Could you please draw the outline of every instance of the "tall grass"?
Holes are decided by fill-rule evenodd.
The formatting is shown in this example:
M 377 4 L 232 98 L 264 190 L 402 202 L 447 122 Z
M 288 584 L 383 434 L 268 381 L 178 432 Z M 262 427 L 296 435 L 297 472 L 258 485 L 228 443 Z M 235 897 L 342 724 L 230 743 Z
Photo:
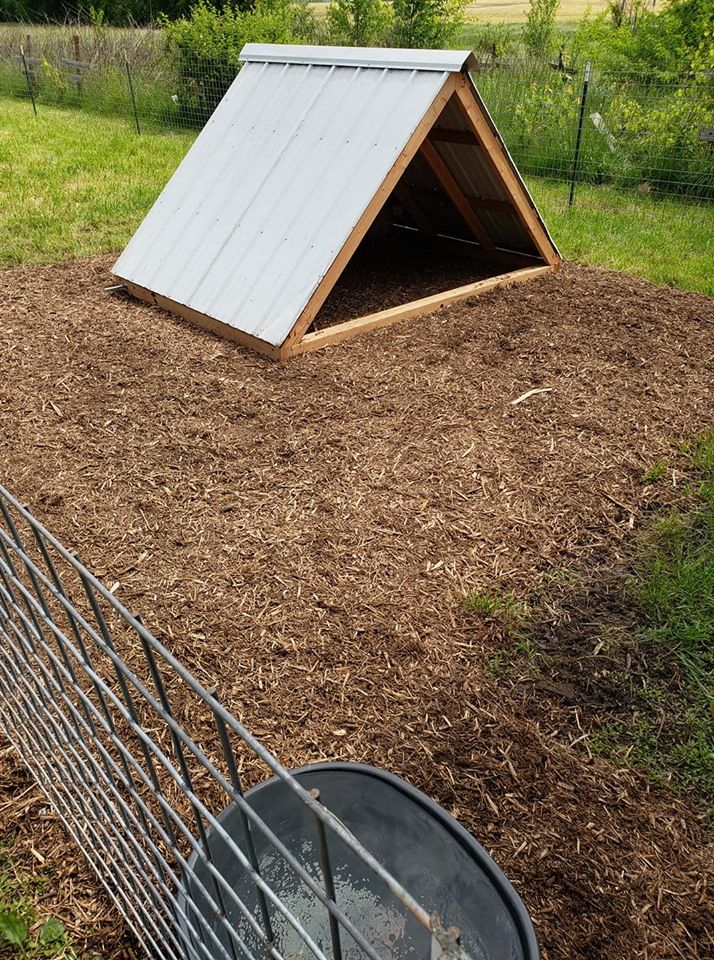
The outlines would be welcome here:
M 12 23 L 0 23 L 0 60 L 9 60 L 18 54 L 20 45 L 28 48 L 28 36 L 31 56 L 44 58 L 53 63 L 58 63 L 62 57 L 74 58 L 74 37 L 78 35 L 81 58 L 99 69 L 128 60 L 137 71 L 149 74 L 160 71 L 165 52 L 165 38 L 162 30 L 148 27 L 136 27 L 124 28 L 70 24 L 62 25 L 47 25 Z
M 178 126 L 178 111 L 173 98 L 178 90 L 175 64 L 167 49 L 166 38 L 162 30 L 147 27 L 125 28 L 79 25 L 52 26 L 13 24 L 0 24 L 0 95 L 23 97 L 29 95 L 19 56 L 21 45 L 32 60 L 41 60 L 39 65 L 31 64 L 30 75 L 37 102 L 78 108 L 106 115 L 128 116 L 132 111 L 126 64 L 131 72 L 139 113 L 145 122 L 155 122 L 167 127 Z M 72 70 L 62 63 L 63 59 L 76 59 L 75 36 L 79 44 L 79 60 L 88 64 L 81 86 L 68 78 Z
M 514 159 L 523 172 L 563 181 L 571 176 L 582 96 L 586 97 L 578 166 L 579 180 L 596 184 L 607 183 L 656 195 L 677 194 L 697 199 L 714 200 L 714 169 L 710 145 L 700 139 L 699 130 L 708 124 L 712 104 L 708 89 L 695 78 L 686 76 L 670 82 L 655 82 L 648 78 L 628 76 L 614 77 L 593 68 L 586 95 L 584 91 L 584 69 L 568 72 L 550 64 L 526 59 L 488 64 L 476 78 L 477 85 Z

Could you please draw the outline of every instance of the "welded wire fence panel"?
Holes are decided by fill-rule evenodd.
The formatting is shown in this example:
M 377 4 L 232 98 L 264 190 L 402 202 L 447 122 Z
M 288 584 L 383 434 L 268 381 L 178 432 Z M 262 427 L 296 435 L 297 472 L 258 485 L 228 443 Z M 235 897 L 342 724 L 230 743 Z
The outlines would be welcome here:
M 582 107 L 581 143 L 575 172 L 580 183 L 605 184 L 654 196 L 676 196 L 691 200 L 707 202 L 714 200 L 714 147 L 706 134 L 714 124 L 714 80 L 706 70 L 666 81 L 637 74 L 613 74 L 593 63 L 586 83 L 586 63 L 574 70 L 558 64 L 530 60 L 484 65 L 475 79 L 513 157 L 523 173 L 555 180 L 569 181 L 573 176 Z
M 96 115 L 121 117 L 131 121 L 138 117 L 141 129 L 200 129 L 210 116 L 237 73 L 239 64 L 168 48 L 162 31 L 149 28 L 135 28 L 103 30 L 91 28 L 33 27 L 25 30 L 0 27 L 0 96 L 27 98 L 32 94 L 39 104 L 83 110 L 89 124 Z M 71 60 L 82 65 L 76 69 Z
M 561 62 L 511 57 L 484 59 L 473 77 L 516 163 L 525 176 L 611 188 L 620 192 L 626 205 L 628 195 L 682 200 L 681 216 L 690 216 L 693 204 L 709 209 L 714 199 L 714 74 L 704 69 L 665 79 L 633 72 L 613 72 L 604 64 L 592 63 L 589 84 L 585 87 L 585 62 L 573 67 Z M 199 131 L 235 77 L 241 64 L 210 53 L 199 56 L 190 50 L 169 46 L 162 31 L 153 29 L 33 28 L 0 31 L 0 96 L 36 99 L 39 111 L 46 104 L 81 110 L 89 125 L 100 115 L 125 118 L 128 132 L 160 130 Z M 609 190 L 601 202 L 610 205 L 618 200 Z M 672 218 L 674 208 L 668 203 L 661 214 Z M 66 61 L 77 59 L 83 66 L 77 69 Z
M 307 792 L 235 718 L 121 605 L 105 587 L 4 489 L 0 486 L 0 727 L 19 753 L 149 955 L 173 960 L 205 960 L 294 956 L 371 958 L 391 956 L 369 926 L 337 904 L 329 850 L 344 850 L 376 881 L 386 908 L 400 922 L 416 922 L 444 940 L 443 929 L 312 794 Z M 242 780 L 276 776 L 313 827 L 313 842 L 292 850 L 244 798 Z M 287 888 L 301 890 L 298 911 L 281 894 Z M 451 937 L 447 953 L 460 955 Z

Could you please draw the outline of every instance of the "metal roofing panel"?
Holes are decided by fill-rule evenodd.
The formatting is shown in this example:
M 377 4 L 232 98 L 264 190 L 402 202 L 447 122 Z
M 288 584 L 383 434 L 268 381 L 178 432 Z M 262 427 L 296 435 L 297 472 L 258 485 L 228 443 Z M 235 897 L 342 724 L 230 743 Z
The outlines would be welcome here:
M 343 66 L 415 70 L 430 70 L 440 72 L 458 72 L 465 68 L 476 69 L 477 63 L 471 50 L 388 49 L 382 48 L 327 46 L 312 46 L 247 43 L 242 50 L 239 58 L 245 62 L 257 62 Z
M 283 343 L 317 286 L 447 78 L 447 71 L 247 62 L 114 267 L 114 274 L 277 346 Z

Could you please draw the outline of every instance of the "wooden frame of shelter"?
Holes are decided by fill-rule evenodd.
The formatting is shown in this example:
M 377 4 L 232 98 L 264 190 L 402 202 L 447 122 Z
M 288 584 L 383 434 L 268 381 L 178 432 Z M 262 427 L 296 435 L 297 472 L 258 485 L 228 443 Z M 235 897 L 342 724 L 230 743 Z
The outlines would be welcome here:
M 334 244 L 318 270 L 319 276 L 306 296 L 303 285 L 295 314 L 288 314 L 279 329 L 265 331 L 239 319 L 254 316 L 244 308 L 237 321 L 225 322 L 219 309 L 198 309 L 198 295 L 172 296 L 170 283 L 141 283 L 141 267 L 124 269 L 125 253 L 114 268 L 115 277 L 135 296 L 160 306 L 200 326 L 281 361 L 441 307 L 502 286 L 524 282 L 556 269 L 562 260 L 468 73 L 475 65 L 469 52 L 417 51 L 385 51 L 248 45 L 242 54 L 251 66 L 282 64 L 286 67 L 343 67 L 354 72 L 370 68 L 403 72 L 397 79 L 403 83 L 429 69 L 431 87 L 423 92 L 430 101 L 427 109 L 418 108 L 419 118 L 385 170 L 379 171 L 380 181 L 340 242 Z M 310 331 L 318 312 L 388 200 L 396 198 L 413 223 L 412 229 L 470 251 L 493 267 L 495 275 L 317 330 Z M 417 186 L 409 182 L 412 169 L 431 178 L 441 193 L 442 207 L 426 210 Z M 234 242 L 229 229 L 223 246 L 204 269 L 196 289 L 217 269 L 225 248 Z M 243 225 L 266 199 L 259 193 L 259 201 L 244 206 Z M 447 226 L 439 229 L 445 201 L 450 207 Z M 322 98 L 329 82 L 329 73 L 321 82 Z M 260 218 L 258 232 L 262 238 L 266 221 Z M 310 124 L 310 111 L 306 108 L 303 123 Z M 271 180 L 266 175 L 263 191 L 267 191 Z M 222 294 L 211 291 L 214 304 Z M 139 243 L 141 257 L 147 245 Z M 253 251 L 245 246 L 247 259 Z

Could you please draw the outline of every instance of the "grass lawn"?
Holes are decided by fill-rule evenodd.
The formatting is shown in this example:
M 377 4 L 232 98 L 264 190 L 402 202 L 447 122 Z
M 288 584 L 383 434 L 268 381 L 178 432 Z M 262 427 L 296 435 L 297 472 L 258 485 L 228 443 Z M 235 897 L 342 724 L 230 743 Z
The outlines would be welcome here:
M 3 99 L 0 114 L 0 265 L 67 260 L 120 249 L 127 241 L 193 140 L 193 132 L 153 132 L 136 136 L 129 121 L 40 105 L 38 118 L 33 117 L 29 103 Z M 574 210 L 566 210 L 567 185 L 531 178 L 530 186 L 555 239 L 565 257 L 634 274 L 654 282 L 714 294 L 714 277 L 710 268 L 714 252 L 714 210 L 618 192 L 606 187 L 579 186 Z
M 601 186 L 578 186 L 573 209 L 567 209 L 568 185 L 529 177 L 528 183 L 537 204 L 561 252 L 566 258 L 625 272 L 659 284 L 697 291 L 714 296 L 714 206 L 689 205 L 675 200 L 658 200 Z
M 192 133 L 160 132 L 137 137 L 126 120 L 41 106 L 37 119 L 26 102 L 5 99 L 0 109 L 0 264 L 5 266 L 27 262 L 47 262 L 73 259 L 120 249 L 131 235 L 193 140 Z

